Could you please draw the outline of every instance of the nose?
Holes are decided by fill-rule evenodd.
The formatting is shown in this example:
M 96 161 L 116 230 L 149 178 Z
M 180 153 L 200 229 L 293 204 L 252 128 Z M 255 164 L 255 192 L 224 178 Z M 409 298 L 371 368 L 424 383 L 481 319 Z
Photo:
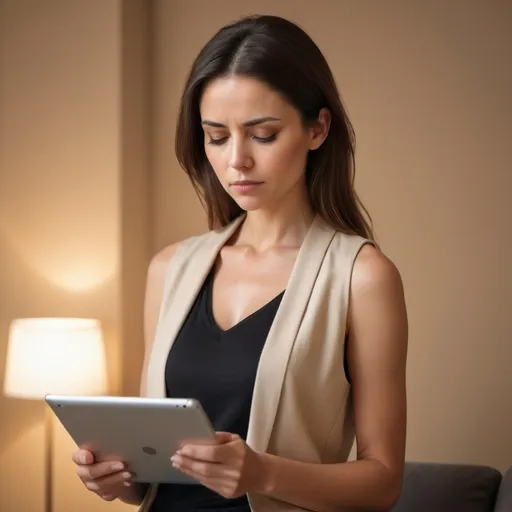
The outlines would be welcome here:
M 247 169 L 253 167 L 253 160 L 245 144 L 245 141 L 241 138 L 237 140 L 237 138 L 233 137 L 232 142 L 230 158 L 229 164 L 231 168 L 236 169 Z

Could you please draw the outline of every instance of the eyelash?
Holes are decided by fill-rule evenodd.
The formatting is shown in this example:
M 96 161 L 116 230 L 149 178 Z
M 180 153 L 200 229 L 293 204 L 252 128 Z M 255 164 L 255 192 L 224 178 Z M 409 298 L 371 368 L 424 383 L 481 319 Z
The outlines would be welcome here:
M 263 138 L 257 137 L 253 137 L 253 139 L 260 143 L 269 143 L 275 141 L 277 137 L 275 134 L 268 137 Z M 219 139 L 213 139 L 211 138 L 208 142 L 208 144 L 215 146 L 219 146 L 223 144 L 224 144 L 227 139 L 227 137 Z

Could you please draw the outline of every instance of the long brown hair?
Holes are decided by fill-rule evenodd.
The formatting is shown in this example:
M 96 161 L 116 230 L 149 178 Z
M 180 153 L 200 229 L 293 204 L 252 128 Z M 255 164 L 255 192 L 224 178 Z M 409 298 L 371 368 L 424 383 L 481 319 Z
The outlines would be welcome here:
M 331 123 L 328 136 L 318 150 L 308 152 L 306 180 L 312 209 L 337 230 L 374 240 L 370 216 L 360 201 L 354 189 L 355 164 L 354 160 L 355 142 L 354 130 L 340 98 L 334 78 L 322 53 L 309 36 L 295 24 L 280 17 L 264 15 L 246 17 L 219 30 L 202 49 L 193 64 L 183 92 L 178 116 L 175 149 L 178 161 L 187 173 L 207 212 L 210 230 L 224 226 L 240 215 L 243 211 L 220 184 L 205 154 L 203 133 L 199 107 L 202 94 L 206 85 L 214 78 L 237 75 L 259 79 L 281 94 L 298 110 L 305 125 L 317 120 L 321 108 L 328 108 L 331 114 Z

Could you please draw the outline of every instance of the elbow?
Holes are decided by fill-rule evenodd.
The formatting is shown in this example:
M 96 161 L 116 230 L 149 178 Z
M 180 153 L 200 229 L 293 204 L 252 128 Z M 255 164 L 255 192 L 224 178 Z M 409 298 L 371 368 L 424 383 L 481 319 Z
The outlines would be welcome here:
M 391 493 L 384 498 L 382 502 L 382 506 L 379 510 L 383 512 L 388 512 L 395 506 L 399 499 L 401 494 L 401 490 L 399 491 L 391 494 Z
M 387 470 L 381 473 L 378 482 L 374 481 L 373 487 L 372 491 L 361 494 L 350 503 L 346 502 L 346 495 L 340 497 L 340 501 L 333 507 L 326 509 L 330 512 L 338 512 L 341 510 L 376 512 L 390 512 L 399 500 L 402 492 L 402 475 L 393 474 Z
M 381 474 L 380 482 L 376 490 L 380 490 L 372 494 L 372 503 L 367 504 L 372 512 L 388 512 L 397 504 L 402 492 L 402 471 L 391 471 L 390 469 L 386 468 Z
M 392 492 L 387 492 L 379 495 L 374 496 L 370 503 L 368 503 L 363 508 L 357 510 L 364 510 L 370 512 L 390 512 L 396 504 L 400 496 L 400 493 Z
M 388 480 L 386 487 L 380 495 L 375 505 L 375 512 L 388 512 L 395 506 L 399 499 L 401 495 L 402 489 L 402 479 L 397 477 L 393 477 Z

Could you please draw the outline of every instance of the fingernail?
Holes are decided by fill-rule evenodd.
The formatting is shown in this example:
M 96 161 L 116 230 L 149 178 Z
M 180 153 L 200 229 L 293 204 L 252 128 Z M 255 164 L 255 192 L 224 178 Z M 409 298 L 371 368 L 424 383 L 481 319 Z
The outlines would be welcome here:
M 111 465 L 111 469 L 114 471 L 119 471 L 123 469 L 124 469 L 124 464 L 120 462 L 117 462 Z
M 83 456 L 80 456 L 80 462 L 81 464 L 85 464 L 87 463 L 87 459 L 85 455 L 81 455 Z
M 125 481 L 124 483 L 125 484 L 123 485 L 128 487 L 132 485 L 133 484 L 129 481 Z
M 128 472 L 124 472 L 122 475 L 122 476 L 124 479 L 128 479 L 131 478 L 131 474 Z

